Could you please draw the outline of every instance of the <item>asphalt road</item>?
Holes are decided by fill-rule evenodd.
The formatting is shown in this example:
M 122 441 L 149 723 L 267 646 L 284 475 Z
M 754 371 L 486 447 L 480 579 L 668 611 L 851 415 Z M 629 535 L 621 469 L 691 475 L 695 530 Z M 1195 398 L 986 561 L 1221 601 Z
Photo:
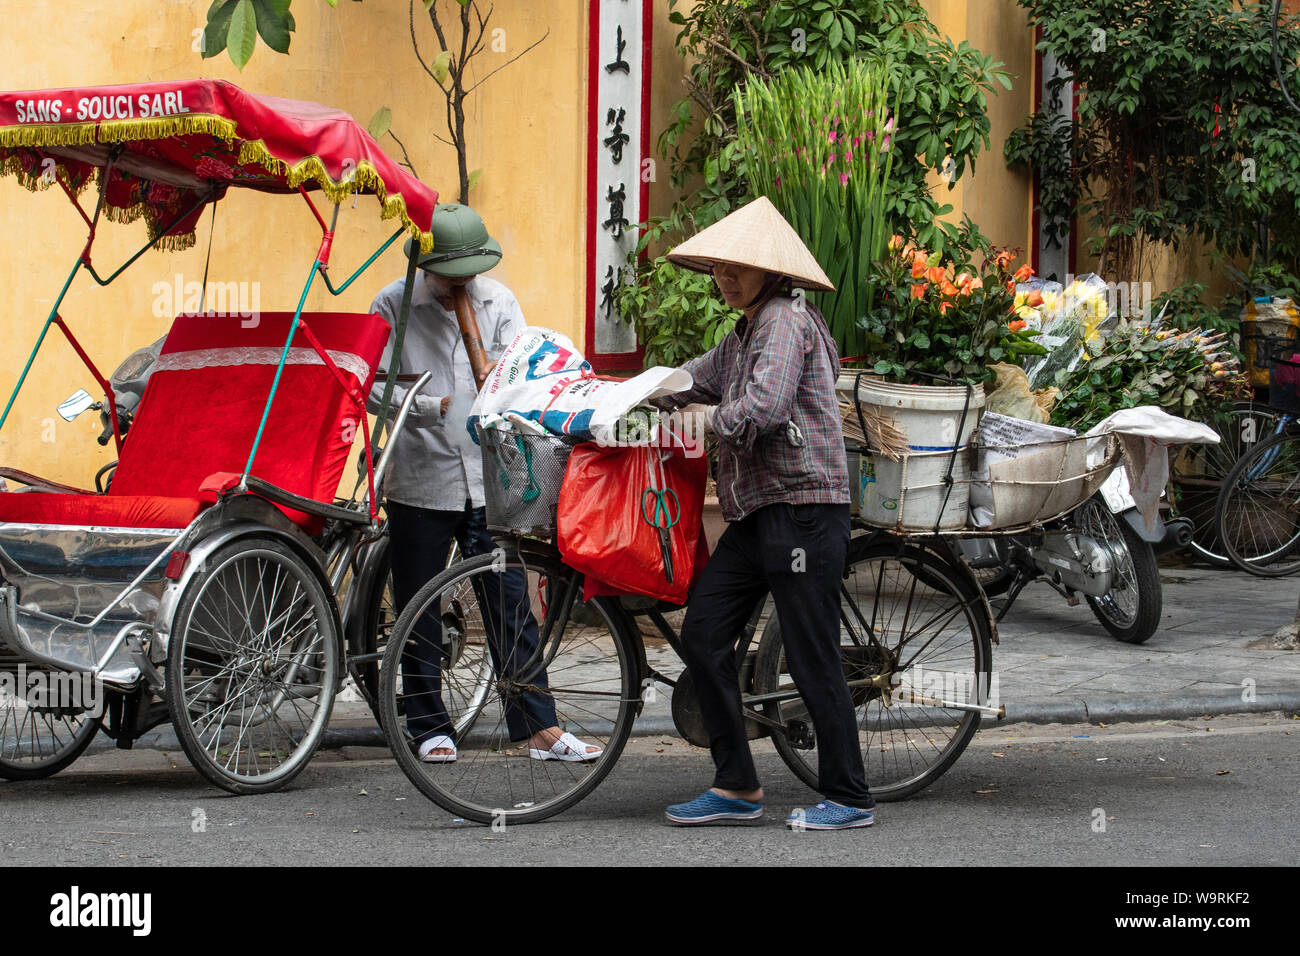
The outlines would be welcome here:
M 662 824 L 663 806 L 698 794 L 711 777 L 708 755 L 674 738 L 634 738 L 609 779 L 579 806 L 550 821 L 494 831 L 454 820 L 415 791 L 382 749 L 352 748 L 321 754 L 288 791 L 260 797 L 231 797 L 206 785 L 178 754 L 150 751 L 89 755 L 60 776 L 36 783 L 0 783 L 0 857 L 6 865 L 432 865 L 598 864 L 603 865 L 853 864 L 920 865 L 1293 865 L 1300 840 L 1300 720 L 1275 713 L 1109 726 L 1017 725 L 982 732 L 958 762 L 935 786 L 905 802 L 882 804 L 874 829 L 835 833 L 789 832 L 780 823 L 789 810 L 815 799 L 763 744 L 755 748 L 767 792 L 768 816 L 760 827 L 679 830 Z

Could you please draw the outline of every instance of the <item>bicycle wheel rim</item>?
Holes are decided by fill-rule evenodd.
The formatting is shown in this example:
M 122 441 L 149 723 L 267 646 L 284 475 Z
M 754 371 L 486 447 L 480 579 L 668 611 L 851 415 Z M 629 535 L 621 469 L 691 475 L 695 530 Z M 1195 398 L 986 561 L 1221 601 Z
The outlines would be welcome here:
M 287 550 L 268 542 L 236 543 L 214 556 L 212 570 L 195 583 L 195 593 L 184 601 L 169 651 L 168 700 L 180 742 L 196 768 L 215 784 L 236 793 L 268 792 L 284 785 L 306 766 L 323 736 L 332 708 L 339 663 L 335 627 L 323 588 L 303 562 Z
M 1234 566 L 1219 537 L 1216 509 L 1223 482 L 1237 462 L 1256 447 L 1270 438 L 1281 415 L 1269 406 L 1250 402 L 1237 402 L 1220 421 L 1210 423 L 1221 436 L 1218 444 L 1195 443 L 1182 446 L 1173 464 L 1173 481 L 1180 494 L 1179 512 L 1194 519 L 1193 537 L 1189 546 L 1194 553 L 1215 566 L 1228 567 Z
M 0 779 L 38 779 L 54 774 L 75 760 L 89 745 L 100 725 L 100 717 L 87 711 L 71 711 L 33 707 L 21 693 L 0 693 Z
M 1300 435 L 1283 435 L 1257 447 L 1234 467 L 1219 502 L 1217 517 L 1224 548 L 1236 566 L 1258 576 L 1281 577 L 1300 571 Z
M 577 577 L 556 563 L 497 554 L 468 559 L 431 580 L 402 613 L 381 669 L 384 728 L 399 764 L 416 788 L 448 812 L 479 823 L 535 822 L 570 807 L 589 793 L 610 770 L 630 732 L 635 698 L 632 657 L 615 610 L 600 599 L 590 602 L 597 611 L 598 626 L 569 620 L 562 630 L 557 623 L 563 603 L 557 592 Z M 528 734 L 550 723 L 544 707 L 554 706 L 554 725 L 601 750 L 595 759 L 582 762 L 533 759 Z M 421 761 L 418 744 L 441 734 L 452 736 L 458 751 L 454 762 Z M 463 631 L 451 641 L 445 639 L 452 623 Z M 482 679 L 482 661 L 488 661 L 487 681 Z M 531 639 L 527 618 L 538 628 Z M 459 658 L 448 651 L 460 644 Z M 547 620 L 554 622 L 545 642 Z
M 903 800 L 934 782 L 960 756 L 979 725 L 978 712 L 942 706 L 942 702 L 995 706 L 987 616 L 982 598 L 946 562 L 920 548 L 885 545 L 851 556 L 842 594 L 841 647 L 858 649 L 858 659 L 846 662 L 846 677 L 851 681 L 888 673 L 888 692 L 862 688 L 852 690 L 867 782 L 877 801 Z M 815 751 L 796 748 L 782 735 L 775 735 L 778 750 L 794 772 L 815 788 L 817 777 Z M 755 692 L 767 692 L 792 684 L 778 674 L 774 682 L 770 658 L 757 664 Z M 799 714 L 800 703 L 777 710 L 783 721 Z M 857 611 L 845 606 L 851 599 Z

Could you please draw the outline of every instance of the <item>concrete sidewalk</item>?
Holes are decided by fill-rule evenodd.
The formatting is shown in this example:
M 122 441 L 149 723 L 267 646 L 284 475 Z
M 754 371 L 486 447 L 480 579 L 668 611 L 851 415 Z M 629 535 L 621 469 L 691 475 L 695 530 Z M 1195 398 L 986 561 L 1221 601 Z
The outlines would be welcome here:
M 1300 712 L 1300 652 L 1269 648 L 1266 636 L 1294 619 L 1300 578 L 1267 579 L 1197 566 L 1162 567 L 1163 613 L 1160 629 L 1143 646 L 1118 643 L 1102 627 L 1084 602 L 1074 608 L 1044 584 L 1030 584 L 999 627 L 999 642 L 993 649 L 993 665 L 1000 699 L 1007 705 L 1005 722 L 1066 723 L 1185 718 L 1207 714 L 1284 711 Z M 365 745 L 384 746 L 384 739 L 366 705 L 347 692 L 335 707 L 326 746 Z M 671 717 L 671 690 L 661 685 L 634 725 L 633 734 L 676 734 Z M 664 641 L 647 641 L 647 655 L 653 668 L 674 677 L 683 666 Z M 164 725 L 137 741 L 136 747 L 175 750 L 179 747 L 170 726 Z M 111 749 L 113 742 L 101 737 L 92 750 Z

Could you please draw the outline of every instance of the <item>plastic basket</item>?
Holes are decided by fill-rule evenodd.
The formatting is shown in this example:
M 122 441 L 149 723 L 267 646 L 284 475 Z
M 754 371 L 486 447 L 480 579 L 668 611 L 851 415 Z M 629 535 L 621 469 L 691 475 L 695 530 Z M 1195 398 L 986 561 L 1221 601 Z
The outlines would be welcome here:
M 572 446 L 552 436 L 527 434 L 498 429 L 479 429 L 487 527 L 492 530 L 535 535 L 551 535 L 555 532 L 558 500 Z

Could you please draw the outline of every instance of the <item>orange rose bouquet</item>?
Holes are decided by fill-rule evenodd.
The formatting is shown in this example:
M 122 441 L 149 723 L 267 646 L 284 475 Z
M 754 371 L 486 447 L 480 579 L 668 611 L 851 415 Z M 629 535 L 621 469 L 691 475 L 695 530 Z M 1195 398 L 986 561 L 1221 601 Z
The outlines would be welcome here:
M 906 243 L 900 235 L 890 239 L 885 257 L 874 262 L 868 278 L 875 291 L 873 309 L 857 321 L 867 338 L 869 357 L 874 363 L 874 373 L 907 382 L 915 371 L 984 383 L 993 376 L 987 366 L 1000 361 L 1013 360 L 1035 348 L 1031 330 L 1025 329 L 1014 313 L 1015 286 L 1033 274 L 1027 264 L 1013 271 L 1011 265 L 1018 253 L 993 247 L 968 220 L 944 252 L 932 252 Z

